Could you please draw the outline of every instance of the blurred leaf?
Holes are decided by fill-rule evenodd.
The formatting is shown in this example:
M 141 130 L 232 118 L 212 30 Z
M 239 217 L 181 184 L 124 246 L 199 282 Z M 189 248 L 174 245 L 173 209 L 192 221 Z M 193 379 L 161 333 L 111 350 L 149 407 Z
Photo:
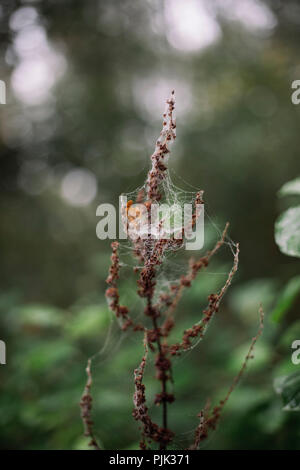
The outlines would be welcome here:
M 102 390 L 101 394 L 94 398 L 95 406 L 97 403 L 99 407 L 105 405 L 108 409 L 113 410 L 117 410 L 121 408 L 130 406 L 131 410 L 131 400 L 129 396 L 125 394 L 123 389 L 116 390 L 108 389 L 106 390 Z
M 75 339 L 97 335 L 109 321 L 110 315 L 106 306 L 107 305 L 91 305 L 83 308 L 70 319 L 68 324 L 66 326 L 66 330 L 70 335 L 71 337 Z
M 286 376 L 295 372 L 295 366 L 291 360 L 291 355 L 287 356 L 289 357 L 282 358 L 280 362 L 273 368 L 272 372 L 272 376 L 274 380 L 278 377 L 285 376 Z M 290 345 L 288 346 L 291 346 L 291 342 Z M 292 354 L 292 349 L 291 352 Z
M 288 327 L 281 337 L 279 342 L 280 346 L 284 347 L 285 348 L 291 348 L 291 346 L 293 342 L 296 338 L 300 338 L 300 320 L 293 322 L 293 324 Z
M 261 404 L 269 401 L 270 395 L 268 391 L 251 387 L 242 384 L 235 389 L 233 399 L 228 401 L 226 406 L 229 411 L 240 412 L 244 413 L 248 411 L 246 410 L 252 409 Z M 219 393 L 221 399 L 227 393 L 227 388 L 223 388 L 222 393 Z
M 92 450 L 92 448 L 93 447 L 89 446 L 90 439 L 86 437 L 83 436 L 74 441 L 72 448 L 74 450 Z
M 300 370 L 290 375 L 277 378 L 274 382 L 274 386 L 275 390 L 281 397 L 283 401 L 284 407 L 283 409 L 287 411 L 300 411 Z
M 30 351 L 18 358 L 20 365 L 29 371 L 33 372 L 38 371 L 46 371 L 48 368 L 53 367 L 58 363 L 63 361 L 64 362 L 71 358 L 76 351 L 74 347 L 63 340 L 47 340 L 47 341 L 36 343 L 33 346 Z
M 279 430 L 282 425 L 286 415 L 282 412 L 281 408 L 280 403 L 277 403 L 277 400 L 269 401 L 268 406 L 258 414 L 257 421 L 260 427 L 264 432 L 268 434 L 272 434 L 278 430 Z
M 281 251 L 286 255 L 300 257 L 300 205 L 289 209 L 279 216 L 279 217 L 275 223 L 275 240 Z
M 134 442 L 129 446 L 122 450 L 133 450 L 140 449 L 140 442 L 138 441 L 136 442 Z
M 284 184 L 281 188 L 278 193 L 279 196 L 295 195 L 299 195 L 300 197 L 300 177 L 297 177 L 297 178 Z
M 230 267 L 229 265 L 215 265 L 213 269 L 213 274 L 211 274 L 207 271 L 199 273 L 196 280 L 192 284 L 191 288 L 186 292 L 184 292 L 183 298 L 188 302 L 192 304 L 196 301 L 199 305 L 199 302 L 205 302 L 203 306 L 205 306 L 207 301 L 207 296 L 212 292 L 218 291 L 222 286 L 226 277 L 226 273 L 229 271 Z
M 63 311 L 55 307 L 47 305 L 31 304 L 18 308 L 17 313 L 19 322 L 25 326 L 32 326 L 41 328 L 54 327 L 61 325 L 64 319 L 63 315 Z
M 275 322 L 279 322 L 292 306 L 295 300 L 300 292 L 300 276 L 297 276 L 289 280 L 289 281 L 280 294 L 276 305 L 271 315 L 271 319 Z
M 235 288 L 230 295 L 229 301 L 231 309 L 235 311 L 239 316 L 243 314 L 243 320 L 250 324 L 257 320 L 259 304 L 262 303 L 265 310 L 269 307 L 273 301 L 276 290 L 276 282 L 272 279 L 265 279 L 255 279 L 242 284 L 242 285 Z
M 255 345 L 254 354 L 254 359 L 249 361 L 248 364 L 247 369 L 251 368 L 253 370 L 257 371 L 263 369 L 270 360 L 272 355 L 272 352 L 268 344 L 261 341 Z M 232 373 L 236 374 L 238 373 L 247 354 L 250 346 L 250 341 L 237 348 L 236 348 L 229 362 L 228 369 Z
M 25 402 L 19 414 L 21 420 L 23 424 L 25 424 L 29 426 L 34 426 L 38 427 L 39 426 L 42 428 L 45 421 L 44 419 L 45 415 L 44 410 L 42 410 L 36 402 L 33 401 L 28 403 Z

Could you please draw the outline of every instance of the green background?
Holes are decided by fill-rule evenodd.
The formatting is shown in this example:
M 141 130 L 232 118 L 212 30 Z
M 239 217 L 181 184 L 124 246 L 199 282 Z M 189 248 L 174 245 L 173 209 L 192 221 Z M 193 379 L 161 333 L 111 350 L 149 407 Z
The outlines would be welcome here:
M 103 202 L 117 204 L 119 194 L 133 190 L 143 183 L 160 126 L 165 97 L 175 87 L 177 102 L 177 139 L 169 161 L 173 183 L 190 192 L 196 187 L 205 191 L 209 248 L 226 222 L 230 221 L 230 238 L 241 243 L 240 270 L 203 342 L 174 363 L 174 388 L 177 400 L 170 407 L 170 426 L 177 432 L 173 448 L 186 448 L 197 424 L 197 415 L 209 396 L 213 403 L 223 397 L 242 363 L 249 344 L 258 327 L 258 305 L 262 301 L 266 314 L 266 327 L 247 373 L 227 404 L 218 430 L 203 444 L 203 449 L 300 449 L 300 413 L 283 411 L 281 398 L 274 393 L 273 379 L 300 369 L 291 363 L 291 341 L 300 338 L 299 301 L 297 297 L 279 324 L 269 318 L 286 283 L 299 273 L 299 259 L 282 255 L 274 241 L 274 221 L 288 203 L 275 194 L 283 184 L 300 174 L 299 145 L 300 106 L 291 104 L 291 82 L 300 78 L 299 46 L 300 34 L 300 8 L 296 0 L 203 2 L 105 0 L 97 1 L 1 1 L 0 77 L 7 85 L 7 105 L 0 105 L 1 217 L 0 242 L 0 338 L 7 344 L 7 365 L 0 365 L 0 442 L 3 449 L 86 449 L 78 403 L 85 383 L 86 358 L 96 354 L 93 364 L 94 419 L 97 436 L 105 449 L 135 449 L 139 444 L 138 424 L 132 418 L 133 371 L 142 356 L 142 338 L 138 335 L 123 335 L 111 321 L 104 296 L 110 254 L 109 242 L 96 239 L 96 207 Z M 225 248 L 183 298 L 177 313 L 177 334 L 197 320 L 206 303 L 207 295 L 219 289 L 232 262 L 230 250 Z M 120 282 L 123 299 L 138 313 L 142 303 L 135 296 L 135 280 L 129 268 L 125 268 Z M 151 415 L 159 421 L 160 411 L 151 405 L 157 388 L 150 362 L 145 375 Z M 89 204 L 78 205 L 87 193 L 91 195 Z M 96 181 L 98 194 L 91 197 Z M 74 169 L 80 177 L 74 182 Z

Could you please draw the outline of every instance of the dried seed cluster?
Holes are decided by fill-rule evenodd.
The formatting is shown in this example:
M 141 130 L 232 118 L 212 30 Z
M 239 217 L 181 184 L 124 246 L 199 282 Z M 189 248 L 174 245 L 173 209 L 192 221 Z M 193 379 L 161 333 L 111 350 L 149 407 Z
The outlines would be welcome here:
M 152 441 L 160 444 L 160 448 L 165 448 L 171 441 L 174 435 L 170 430 L 159 426 L 151 420 L 148 412 L 148 408 L 146 405 L 145 386 L 143 383 L 143 379 L 148 351 L 146 336 L 144 343 L 145 349 L 145 353 L 140 364 L 139 368 L 135 369 L 134 374 L 134 378 L 135 390 L 133 400 L 134 404 L 133 417 L 141 423 L 142 438 L 140 444 L 141 449 L 146 449 L 148 443 L 150 446 Z
M 163 127 L 159 137 L 157 140 L 155 150 L 151 157 L 152 167 L 148 175 L 148 178 L 146 184 L 148 199 L 152 201 L 158 201 L 162 198 L 162 194 L 160 193 L 159 186 L 165 176 L 167 168 L 167 157 L 170 151 L 168 147 L 169 144 L 176 139 L 176 122 L 174 117 L 175 103 L 175 95 L 173 89 L 170 99 L 166 103 L 166 109 L 163 115 Z
M 119 244 L 118 242 L 112 242 L 111 247 L 112 247 L 111 264 L 109 271 L 109 275 L 106 280 L 107 284 L 111 287 L 108 287 L 105 294 L 108 300 L 109 306 L 111 310 L 115 313 L 117 318 L 122 318 L 122 330 L 125 331 L 131 326 L 136 331 L 143 331 L 144 327 L 139 324 L 135 324 L 132 320 L 129 315 L 129 308 L 123 305 L 120 305 L 119 300 L 119 293 L 117 285 L 117 281 L 119 278 L 119 268 L 120 270 L 118 250 Z

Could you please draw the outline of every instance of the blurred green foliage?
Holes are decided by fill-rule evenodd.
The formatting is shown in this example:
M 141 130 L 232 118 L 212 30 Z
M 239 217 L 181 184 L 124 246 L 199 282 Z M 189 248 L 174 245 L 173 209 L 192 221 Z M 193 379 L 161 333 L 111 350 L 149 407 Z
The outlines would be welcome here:
M 168 9 L 171 2 L 90 1 L 1 1 L 0 78 L 7 82 L 7 105 L 0 105 L 1 211 L 0 248 L 1 252 L 0 337 L 7 344 L 7 365 L 1 366 L 0 427 L 2 449 L 86 449 L 78 405 L 85 382 L 86 359 L 94 354 L 93 369 L 94 420 L 99 440 L 108 449 L 136 449 L 140 435 L 132 417 L 133 371 L 142 356 L 142 341 L 138 335 L 123 335 L 111 318 L 104 300 L 105 278 L 109 263 L 109 242 L 96 239 L 96 206 L 103 202 L 117 203 L 119 194 L 136 188 L 143 182 L 159 126 L 163 102 L 170 89 L 177 88 L 178 136 L 170 161 L 173 182 L 188 191 L 196 187 L 204 189 L 211 244 L 227 219 L 231 222 L 230 236 L 241 243 L 240 271 L 204 341 L 174 364 L 175 403 L 170 406 L 170 425 L 176 430 L 175 448 L 187 446 L 197 423 L 197 415 L 209 396 L 214 402 L 223 397 L 238 370 L 258 323 L 258 306 L 261 301 L 267 314 L 264 334 L 257 345 L 255 358 L 227 405 L 219 428 L 204 445 L 203 449 L 300 449 L 300 413 L 282 410 L 295 395 L 293 386 L 300 381 L 289 381 L 283 404 L 273 387 L 274 379 L 294 375 L 300 368 L 291 362 L 291 342 L 300 338 L 298 281 L 300 260 L 281 254 L 274 240 L 274 220 L 289 207 L 286 198 L 275 199 L 279 188 L 300 173 L 299 154 L 300 107 L 291 103 L 291 82 L 299 77 L 300 10 L 296 0 L 247 1 L 243 15 L 234 0 L 225 11 L 216 0 L 200 11 L 217 38 L 206 47 L 184 42 Z M 229 250 L 224 250 L 206 273 L 202 274 L 178 307 L 176 335 L 198 319 L 208 294 L 220 288 L 231 261 Z M 134 280 L 129 279 L 130 270 L 125 268 L 121 281 L 122 295 L 138 315 L 141 305 L 134 295 Z M 150 366 L 145 373 L 149 405 L 157 390 Z M 154 418 L 160 420 L 160 409 L 150 407 Z
M 275 239 L 281 251 L 286 254 L 292 256 L 300 257 L 300 215 L 299 206 L 289 209 L 280 216 L 275 225 Z M 282 398 L 284 405 L 284 410 L 291 411 L 300 411 L 300 370 L 285 376 L 276 378 L 274 382 L 275 389 Z M 272 319 L 276 322 L 281 321 L 293 305 L 299 294 L 300 288 L 300 277 L 296 276 L 289 281 L 284 289 L 272 314 Z M 299 177 L 295 180 L 285 183 L 279 192 L 279 196 L 295 195 L 300 196 Z M 300 337 L 299 322 L 298 321 L 288 328 L 289 335 L 286 334 L 283 338 L 287 344 L 287 336 L 293 349 L 300 343 L 300 341 L 294 339 Z M 298 348 L 295 352 L 297 359 L 292 361 L 296 366 L 300 361 L 298 352 Z M 292 219 L 290 214 L 293 214 Z
M 300 206 L 296 206 L 288 209 L 277 219 L 275 226 L 275 239 L 281 251 L 285 254 L 292 256 L 300 257 Z M 279 196 L 289 196 L 291 195 L 298 196 L 298 201 L 299 203 L 300 189 L 300 178 L 297 178 L 284 184 L 279 192 Z

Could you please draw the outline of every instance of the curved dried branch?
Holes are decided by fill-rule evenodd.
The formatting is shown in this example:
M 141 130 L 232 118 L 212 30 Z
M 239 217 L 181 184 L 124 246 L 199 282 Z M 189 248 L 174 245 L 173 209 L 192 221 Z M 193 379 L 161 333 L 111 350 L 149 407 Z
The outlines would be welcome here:
M 91 417 L 92 407 L 92 403 L 91 388 L 92 384 L 91 363 L 91 359 L 89 359 L 86 367 L 87 379 L 83 394 L 80 401 L 81 415 L 84 427 L 84 435 L 90 438 L 89 446 L 93 447 L 97 450 L 101 450 L 101 449 L 95 437 L 93 429 L 93 422 Z
M 234 379 L 224 399 L 219 402 L 219 405 L 215 406 L 210 414 L 210 404 L 205 407 L 198 415 L 200 421 L 196 429 L 195 434 L 194 443 L 188 448 L 191 450 L 197 450 L 201 442 L 207 438 L 210 430 L 215 430 L 219 420 L 221 416 L 222 411 L 230 396 L 239 382 L 247 366 L 249 360 L 254 358 L 253 352 L 255 345 L 257 341 L 262 334 L 264 325 L 264 313 L 261 305 L 259 311 L 260 320 L 259 324 L 259 328 L 257 334 L 253 337 L 247 354 L 244 360 L 240 370 Z
M 180 354 L 181 351 L 189 349 L 191 346 L 191 340 L 197 337 L 202 339 L 206 331 L 207 327 L 209 323 L 212 319 L 214 315 L 218 310 L 221 302 L 227 290 L 230 285 L 235 274 L 238 268 L 239 254 L 239 245 L 237 244 L 232 268 L 228 275 L 225 283 L 219 293 L 215 294 L 211 294 L 209 297 L 209 303 L 207 307 L 203 312 L 203 316 L 201 320 L 190 328 L 184 331 L 182 342 L 170 346 L 170 351 L 172 355 Z

